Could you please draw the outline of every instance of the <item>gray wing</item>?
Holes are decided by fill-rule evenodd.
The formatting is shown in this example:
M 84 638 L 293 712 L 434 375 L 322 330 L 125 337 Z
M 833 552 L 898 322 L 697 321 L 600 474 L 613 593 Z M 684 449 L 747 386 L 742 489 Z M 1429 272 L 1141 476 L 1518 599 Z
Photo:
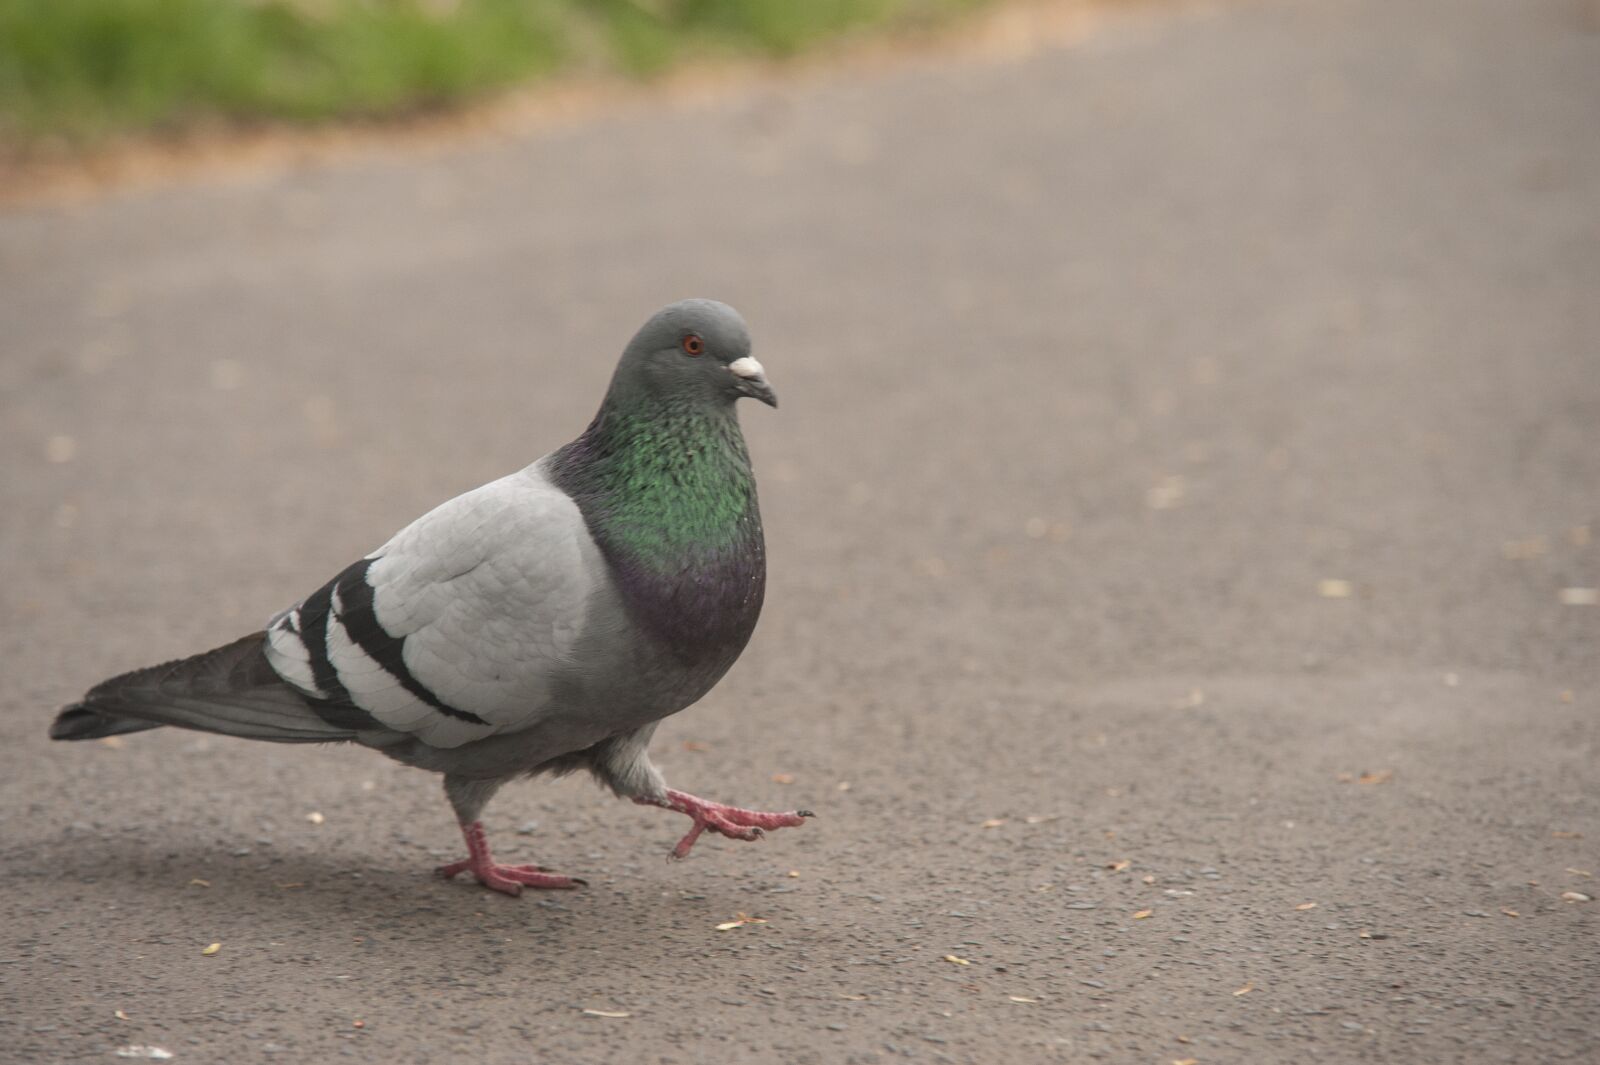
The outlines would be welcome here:
M 551 705 L 558 679 L 578 668 L 573 656 L 598 596 L 610 578 L 574 501 L 546 479 L 539 464 L 450 500 L 416 521 L 268 626 L 267 658 L 279 675 L 308 696 L 356 705 L 390 729 L 411 734 L 432 747 L 449 748 L 532 726 Z

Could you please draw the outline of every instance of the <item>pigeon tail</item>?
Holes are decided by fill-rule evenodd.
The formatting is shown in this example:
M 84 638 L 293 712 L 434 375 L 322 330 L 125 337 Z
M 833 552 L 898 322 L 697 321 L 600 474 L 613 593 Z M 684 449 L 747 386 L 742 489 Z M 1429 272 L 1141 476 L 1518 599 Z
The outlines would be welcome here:
M 49 733 L 51 740 L 81 740 L 96 739 L 161 727 L 159 722 L 148 721 L 110 716 L 96 712 L 79 703 L 64 708 L 51 725 Z
M 168 725 L 246 738 L 280 742 L 333 742 L 355 739 L 359 731 L 379 725 L 361 710 L 314 702 L 282 680 L 264 656 L 265 633 L 259 632 L 205 653 L 120 675 L 94 686 L 81 701 L 62 709 L 49 731 L 52 739 L 79 740 L 98 738 Z

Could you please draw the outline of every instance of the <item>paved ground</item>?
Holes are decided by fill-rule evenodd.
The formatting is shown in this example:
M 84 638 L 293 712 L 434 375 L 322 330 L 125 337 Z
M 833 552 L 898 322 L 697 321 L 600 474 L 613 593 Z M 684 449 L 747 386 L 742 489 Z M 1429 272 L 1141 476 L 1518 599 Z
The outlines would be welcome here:
M 101 1062 L 128 1043 L 165 1047 L 181 1062 L 356 1059 L 423 1062 L 1588 1061 L 1600 1054 L 1600 905 L 1562 896 L 1600 893 L 1600 607 L 1562 604 L 1560 590 L 1600 585 L 1600 34 L 1580 2 L 1289 3 L 1117 22 L 1075 48 L 1008 63 L 941 62 L 618 116 L 538 138 L 0 216 L 0 447 L 4 447 L 0 611 L 0 1060 Z M 723 297 L 745 310 L 785 406 L 745 411 L 769 522 L 773 582 L 763 627 L 730 679 L 659 735 L 658 754 L 676 784 L 740 802 L 816 808 L 817 821 L 754 846 L 708 839 L 687 864 L 663 862 L 680 820 L 616 803 L 579 780 L 509 789 L 490 817 L 504 853 L 589 877 L 587 892 L 512 900 L 428 876 L 458 841 L 435 781 L 359 750 L 280 748 L 171 732 L 68 747 L 44 739 L 52 709 L 101 676 L 243 633 L 430 504 L 534 458 L 584 425 L 623 339 L 654 305 L 689 293 Z M 767 922 L 716 930 L 742 912 Z

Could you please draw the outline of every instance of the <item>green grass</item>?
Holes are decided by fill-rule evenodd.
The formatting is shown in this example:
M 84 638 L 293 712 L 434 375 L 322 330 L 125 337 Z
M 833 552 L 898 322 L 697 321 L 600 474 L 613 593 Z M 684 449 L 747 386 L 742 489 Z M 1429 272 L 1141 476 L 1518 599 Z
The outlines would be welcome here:
M 314 122 L 340 118 L 377 118 L 440 108 L 573 68 L 606 69 L 647 77 L 702 56 L 753 54 L 785 57 L 841 33 L 930 21 L 984 0 L 0 0 L 0 141 L 20 145 L 46 140 L 89 143 L 110 133 L 179 131 L 199 123 Z

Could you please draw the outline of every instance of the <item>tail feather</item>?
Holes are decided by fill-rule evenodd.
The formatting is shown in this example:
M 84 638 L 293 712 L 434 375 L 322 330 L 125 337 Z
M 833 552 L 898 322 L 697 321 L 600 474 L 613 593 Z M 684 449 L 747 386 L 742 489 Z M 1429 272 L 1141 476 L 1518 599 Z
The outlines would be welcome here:
M 378 723 L 357 709 L 319 706 L 280 679 L 264 655 L 264 633 L 259 632 L 202 654 L 127 673 L 99 683 L 80 701 L 61 710 L 50 730 L 51 738 L 73 740 L 97 738 L 167 725 L 275 742 L 329 742 L 353 739 L 365 722 Z
M 107 716 L 86 708 L 83 703 L 69 705 L 61 711 L 51 726 L 49 734 L 51 739 L 62 740 L 83 740 L 100 738 L 162 727 L 157 722 Z

